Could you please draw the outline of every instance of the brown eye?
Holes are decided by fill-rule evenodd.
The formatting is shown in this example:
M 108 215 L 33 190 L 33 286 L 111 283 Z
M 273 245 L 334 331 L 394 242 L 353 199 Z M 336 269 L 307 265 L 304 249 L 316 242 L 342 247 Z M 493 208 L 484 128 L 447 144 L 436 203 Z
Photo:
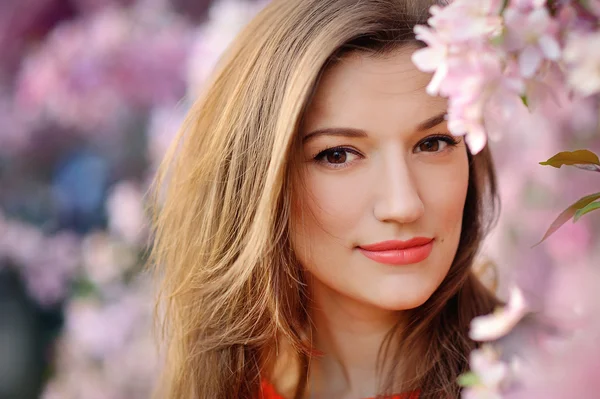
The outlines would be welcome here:
M 424 139 L 417 144 L 414 149 L 414 152 L 417 153 L 423 152 L 436 153 L 444 151 L 448 147 L 453 147 L 457 145 L 458 141 L 454 137 L 446 135 L 438 135 L 434 136 L 431 136 Z
M 330 151 L 326 154 L 326 156 L 327 162 L 333 164 L 342 164 L 346 162 L 347 158 L 347 153 L 345 150 L 339 149 L 335 149 Z
M 340 147 L 335 147 L 323 151 L 314 157 L 314 161 L 327 167 L 336 169 L 340 168 L 344 168 L 353 164 L 353 162 L 363 157 L 355 150 L 350 148 Z
M 437 139 L 428 139 L 420 144 L 418 148 L 422 152 L 436 152 L 440 150 L 440 146 L 441 140 Z M 446 144 L 448 143 L 443 143 Z

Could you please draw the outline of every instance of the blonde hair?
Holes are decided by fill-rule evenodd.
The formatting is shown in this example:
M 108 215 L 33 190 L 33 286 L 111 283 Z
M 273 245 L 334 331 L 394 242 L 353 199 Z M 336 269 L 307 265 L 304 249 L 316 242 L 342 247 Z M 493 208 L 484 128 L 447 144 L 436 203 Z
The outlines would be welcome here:
M 324 69 L 337 58 L 350 51 L 384 52 L 415 41 L 411 28 L 427 19 L 427 6 L 418 0 L 276 0 L 271 3 L 242 31 L 227 52 L 203 95 L 193 106 L 159 170 L 154 186 L 153 215 L 154 241 L 150 260 L 160 280 L 158 319 L 166 346 L 166 362 L 157 395 L 162 398 L 257 399 L 261 380 L 272 373 L 272 361 L 282 340 L 289 344 L 304 365 L 294 397 L 302 397 L 312 348 L 304 333 L 307 326 L 307 297 L 303 276 L 289 244 L 292 156 L 296 133 Z M 488 150 L 471 158 L 469 189 L 459 249 L 448 276 L 430 300 L 410 313 L 410 328 L 398 350 L 415 347 L 409 357 L 418 374 L 416 380 L 403 383 L 408 388 L 420 388 L 422 398 L 459 395 L 455 379 L 466 367 L 467 352 L 475 346 L 465 334 L 471 317 L 490 311 L 497 302 L 474 277 L 470 267 L 485 230 L 484 215 L 485 194 L 495 198 L 495 182 Z M 399 366 L 390 369 L 384 391 L 394 389 L 402 371 Z M 390 340 L 399 335 L 391 332 Z

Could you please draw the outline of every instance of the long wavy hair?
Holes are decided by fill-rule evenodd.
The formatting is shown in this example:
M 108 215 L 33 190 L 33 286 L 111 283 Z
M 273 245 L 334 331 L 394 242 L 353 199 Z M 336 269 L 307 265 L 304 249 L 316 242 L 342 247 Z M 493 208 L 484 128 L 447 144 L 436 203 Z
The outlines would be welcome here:
M 290 240 L 290 214 L 293 193 L 294 149 L 298 129 L 324 70 L 349 52 L 381 55 L 407 45 L 417 44 L 412 27 L 427 21 L 429 3 L 420 0 L 275 0 L 262 10 L 229 47 L 201 97 L 194 104 L 158 172 L 152 192 L 152 208 L 154 240 L 150 259 L 160 285 L 157 303 L 157 320 L 165 355 L 164 369 L 156 392 L 159 398 L 252 399 L 259 397 L 261 380 L 273 375 L 274 361 L 285 343 L 302 366 L 295 382 L 295 399 L 304 396 L 311 357 L 315 355 L 308 334 L 308 295 L 301 266 L 294 257 Z M 460 390 L 455 379 L 468 368 L 468 353 L 477 345 L 468 338 L 468 327 L 472 317 L 490 312 L 499 303 L 472 272 L 472 264 L 485 233 L 495 220 L 497 200 L 495 176 L 488 149 L 469 157 L 469 182 L 459 246 L 449 273 L 430 299 L 418 308 L 406 312 L 409 327 L 391 331 L 379 353 L 380 361 L 387 364 L 381 384 L 381 396 L 399 388 L 421 390 L 421 398 L 459 397 Z M 403 367 L 410 367 L 414 380 L 402 381 Z

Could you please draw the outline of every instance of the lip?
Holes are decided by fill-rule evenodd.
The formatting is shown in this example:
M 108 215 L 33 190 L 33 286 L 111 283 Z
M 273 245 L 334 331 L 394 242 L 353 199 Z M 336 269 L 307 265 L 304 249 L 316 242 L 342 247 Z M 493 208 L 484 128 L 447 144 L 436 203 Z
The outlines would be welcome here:
M 357 247 L 366 257 L 379 263 L 391 265 L 404 265 L 415 264 L 424 261 L 430 254 L 433 247 L 434 239 L 425 237 L 416 237 L 408 241 L 394 240 L 386 241 L 373 244 Z

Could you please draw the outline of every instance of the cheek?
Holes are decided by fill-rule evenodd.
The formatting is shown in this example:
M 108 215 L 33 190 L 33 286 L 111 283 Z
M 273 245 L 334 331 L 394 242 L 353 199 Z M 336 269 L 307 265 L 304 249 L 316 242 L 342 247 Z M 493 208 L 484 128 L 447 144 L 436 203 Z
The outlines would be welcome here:
M 304 173 L 302 183 L 295 191 L 292 212 L 292 218 L 291 239 L 293 248 L 299 261 L 313 274 L 324 280 L 330 280 L 335 276 L 339 276 L 339 269 L 346 263 L 340 260 L 346 259 L 355 243 L 356 233 L 365 217 L 368 201 L 365 190 L 356 189 L 364 184 L 357 174 L 328 173 L 311 168 Z
M 435 225 L 436 230 L 441 233 L 449 234 L 454 233 L 459 234 L 462 224 L 463 211 L 467 193 L 469 177 L 468 160 L 466 154 L 456 154 L 457 158 L 455 161 L 448 163 L 443 167 L 437 165 L 428 167 L 423 167 L 418 169 L 416 181 L 418 181 L 420 195 L 425 207 L 429 222 Z
M 361 186 L 360 177 L 348 175 L 323 173 L 315 170 L 305 172 L 303 183 L 300 190 L 296 190 L 294 210 L 293 214 L 296 222 L 301 224 L 308 234 L 319 236 L 326 235 L 345 240 L 348 232 L 353 230 L 363 217 L 368 200 L 362 191 L 356 188 Z M 318 241 L 317 237 L 312 240 Z

